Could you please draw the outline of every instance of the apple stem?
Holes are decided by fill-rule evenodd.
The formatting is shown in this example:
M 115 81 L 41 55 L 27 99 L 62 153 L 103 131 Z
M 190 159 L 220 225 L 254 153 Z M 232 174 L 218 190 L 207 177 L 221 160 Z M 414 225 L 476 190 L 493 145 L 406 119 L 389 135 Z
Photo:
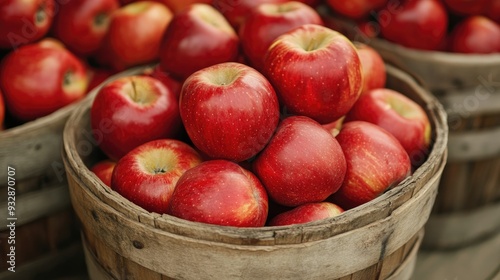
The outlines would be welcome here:
M 310 52 L 311 51 L 315 49 L 316 49 L 316 41 L 315 39 L 317 38 L 313 37 L 310 40 L 308 45 L 307 46 L 306 51 Z
M 166 170 L 163 168 L 157 168 L 153 170 L 154 174 L 161 174 L 166 173 Z

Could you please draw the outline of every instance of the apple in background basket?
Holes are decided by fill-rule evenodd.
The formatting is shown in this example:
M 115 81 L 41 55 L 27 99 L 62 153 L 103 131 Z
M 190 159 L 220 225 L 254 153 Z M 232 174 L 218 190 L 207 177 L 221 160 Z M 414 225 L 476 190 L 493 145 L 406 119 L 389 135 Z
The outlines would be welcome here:
M 280 98 L 290 113 L 310 117 L 323 124 L 334 121 L 347 113 L 360 95 L 363 81 L 360 59 L 354 46 L 346 37 L 335 31 L 319 25 L 306 24 L 278 37 L 268 49 L 265 60 L 265 73 L 275 88 Z
M 140 1 L 126 5 L 115 11 L 112 15 L 108 31 L 104 39 L 100 49 L 96 52 L 96 59 L 99 64 L 111 67 L 116 70 L 123 70 L 130 67 L 151 62 L 158 60 L 161 39 L 173 16 L 171 11 L 164 5 L 159 3 L 148 1 Z
M 488 5 L 491 0 L 443 0 L 447 8 L 452 12 L 459 15 L 478 15 L 482 13 L 482 12 L 486 10 Z
M 363 75 L 363 85 L 362 94 L 370 90 L 385 87 L 386 79 L 386 71 L 384 62 L 380 54 L 376 50 L 369 46 L 364 44 L 356 44 L 357 51 L 361 62 Z
M 6 106 L 12 116 L 22 121 L 30 121 L 47 115 L 84 97 L 88 84 L 85 66 L 71 53 L 60 44 L 51 39 L 45 39 L 37 43 L 23 46 L 5 57 L 0 68 L 0 83 L 5 99 Z
M 171 138 L 176 136 L 180 126 L 180 118 L 177 98 L 165 85 L 158 80 L 147 76 L 131 76 L 115 80 L 103 86 L 96 95 L 91 110 L 91 126 L 95 133 L 94 137 L 99 147 L 111 160 L 117 160 L 138 146 L 150 141 L 165 138 Z
M 116 165 L 112 176 L 111 187 L 131 202 L 151 212 L 161 213 L 166 213 L 176 184 L 179 179 L 185 172 L 201 163 L 201 159 L 194 149 L 182 142 L 170 139 L 162 139 L 143 144 L 134 149 L 121 158 Z
M 302 224 L 325 219 L 337 216 L 343 213 L 343 209 L 336 205 L 332 203 L 328 202 L 319 202 L 315 203 L 310 203 L 301 205 L 291 210 L 282 213 L 277 215 L 269 222 L 269 226 L 281 226 L 297 224 Z
M 116 162 L 107 159 L 98 162 L 91 167 L 90 171 L 92 171 L 106 186 L 111 187 L 111 180 L 113 171 L 116 165 Z
M 498 24 L 500 24 L 500 0 L 490 0 L 489 4 L 484 12 L 484 14 L 494 21 Z
M 171 23 L 164 34 L 160 50 L 160 64 L 161 70 L 168 72 L 180 79 L 184 79 L 193 73 L 201 69 L 220 63 L 234 61 L 238 58 L 239 50 L 239 39 L 233 29 L 220 12 L 211 6 L 204 4 L 195 4 L 175 15 Z
M 335 138 L 317 122 L 305 116 L 293 116 L 282 120 L 276 132 L 264 150 L 258 155 L 253 163 L 254 171 L 265 187 L 271 199 L 284 206 L 296 206 L 307 203 L 323 201 L 340 188 L 346 171 L 346 162 L 340 146 Z
M 350 1 L 342 0 L 326 0 L 326 2 L 332 9 L 340 14 L 353 19 L 357 19 L 364 18 L 370 15 L 370 13 L 375 13 L 375 11 L 383 7 L 387 4 L 388 0 L 348 0 Z
M 92 67 L 87 65 L 87 73 L 89 81 L 89 84 L 87 90 L 88 93 L 98 86 L 102 84 L 107 79 L 113 75 L 116 74 L 116 71 L 104 68 L 98 68 Z
M 500 53 L 500 25 L 488 18 L 483 16 L 473 16 L 463 20 L 454 27 L 450 37 L 450 50 L 457 53 L 478 54 Z
M 0 88 L 0 130 L 3 130 L 4 126 L 5 112 L 5 106 L 3 96 L 3 94 Z
M 246 18 L 250 13 L 252 9 L 264 3 L 284 3 L 290 0 L 213 0 L 212 4 L 217 10 L 221 12 L 228 21 L 234 28 L 239 29 L 240 25 L 246 20 Z
M 312 24 L 323 25 L 322 20 L 318 13 L 311 7 L 303 3 L 295 1 L 275 4 L 271 3 L 262 4 L 252 10 L 239 29 L 239 35 L 243 49 L 250 61 L 253 67 L 262 71 L 264 62 L 264 58 L 267 51 L 272 42 L 279 36 L 287 32 L 304 24 Z
M 11 49 L 34 42 L 45 36 L 49 30 L 52 23 L 55 3 L 54 0 L 34 0 L 30 1 L 14 0 L 3 0 L 0 5 L 0 49 Z
M 448 17 L 447 10 L 439 0 L 410 0 L 402 4 L 397 13 L 393 13 L 390 19 L 380 19 L 381 36 L 390 41 L 401 45 L 410 48 L 426 50 L 438 50 L 447 33 L 448 23 Z
M 115 10 L 119 8 L 119 4 L 117 0 L 71 0 L 63 5 L 59 5 L 59 12 L 55 15 L 52 27 L 52 31 L 55 37 L 62 41 L 75 55 L 86 56 L 93 54 L 99 48 L 108 29 L 111 15 Z
M 366 121 L 377 125 L 383 128 L 393 135 L 401 144 L 409 155 L 410 159 L 414 165 L 418 165 L 425 160 L 431 140 L 431 124 L 425 112 L 417 103 L 400 93 L 390 89 L 383 88 L 370 91 L 360 97 L 346 117 L 345 122 L 354 121 Z
M 344 153 L 347 163 L 347 172 L 343 183 L 339 190 L 331 197 L 328 200 L 347 210 L 370 201 L 374 199 L 388 189 L 395 186 L 408 176 L 410 175 L 411 169 L 410 160 L 406 152 L 397 139 L 384 129 L 376 125 L 362 121 L 352 121 L 344 124 L 340 133 L 336 137 Z
M 264 188 L 255 175 L 232 162 L 224 160 L 211 160 L 203 163 L 185 172 L 179 180 L 176 185 L 167 214 L 187 220 L 224 226 L 247 227 L 260 227 L 265 225 L 268 212 L 268 198 Z
M 242 64 L 230 62 L 216 65 L 197 71 L 184 82 L 179 103 L 181 117 L 185 128 L 190 138 L 196 147 L 212 158 L 226 159 L 238 162 L 246 160 L 254 156 L 263 149 L 273 134 L 279 122 L 279 105 L 274 89 L 265 77 L 253 68 Z

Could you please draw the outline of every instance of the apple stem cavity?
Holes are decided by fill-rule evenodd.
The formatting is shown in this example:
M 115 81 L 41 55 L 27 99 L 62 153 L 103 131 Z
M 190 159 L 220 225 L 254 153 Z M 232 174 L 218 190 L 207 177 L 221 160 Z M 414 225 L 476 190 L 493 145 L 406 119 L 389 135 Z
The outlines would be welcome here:
M 106 13 L 103 12 L 96 15 L 93 22 L 94 26 L 101 26 L 105 25 L 108 20 L 108 17 Z
M 38 8 L 35 14 L 35 25 L 40 25 L 44 23 L 46 21 L 47 17 L 46 11 L 46 7 L 45 3 L 42 3 Z
M 212 83 L 216 85 L 222 86 L 226 86 L 230 85 L 236 80 L 239 75 L 240 71 L 239 70 L 227 67 L 217 69 L 213 71 L 208 73 L 208 80 Z
M 63 79 L 63 88 L 70 86 L 73 80 L 73 71 L 68 71 L 64 74 Z

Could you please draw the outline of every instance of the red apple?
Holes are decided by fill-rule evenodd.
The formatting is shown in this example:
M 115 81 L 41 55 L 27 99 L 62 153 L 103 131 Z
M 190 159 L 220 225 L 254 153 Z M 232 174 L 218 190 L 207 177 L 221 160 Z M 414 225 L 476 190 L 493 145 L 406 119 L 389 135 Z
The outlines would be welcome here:
M 479 54 L 500 53 L 500 25 L 488 18 L 483 16 L 473 16 L 468 18 L 467 18 L 455 26 L 451 34 L 450 41 L 450 51 L 458 53 Z
M 419 163 L 422 159 L 427 154 L 431 139 L 431 126 L 428 118 L 425 112 L 417 103 L 400 93 L 390 89 L 383 88 L 369 91 L 360 97 L 346 117 L 345 122 L 354 121 L 366 121 L 377 125 L 383 128 L 393 135 L 401 144 L 408 154 L 413 163 Z
M 297 224 L 302 224 L 325 219 L 337 216 L 344 212 L 342 208 L 332 203 L 328 202 L 318 202 L 314 203 L 310 203 L 301 205 L 293 209 L 286 212 L 281 213 L 276 216 L 269 222 L 269 226 L 281 226 Z
M 268 198 L 265 190 L 255 175 L 232 162 L 223 160 L 212 160 L 203 163 L 185 172 L 176 185 L 167 214 L 191 221 L 225 226 L 246 227 L 259 227 L 265 225 L 268 212 Z
M 171 74 L 167 72 L 160 70 L 162 69 L 158 65 L 153 68 L 148 69 L 144 74 L 148 75 L 159 80 L 173 92 L 179 100 L 182 86 L 182 83 L 177 80 L 173 78 Z
M 4 126 L 5 110 L 5 106 L 3 96 L 1 89 L 0 90 L 0 130 L 2 130 Z
M 14 51 L 4 58 L 0 71 L 0 86 L 4 94 L 6 105 L 11 115 L 22 121 L 28 121 L 45 116 L 59 109 L 84 97 L 88 84 L 85 66 L 70 52 L 56 43 L 45 41 L 39 43 L 26 45 Z
M 111 185 L 113 189 L 132 202 L 148 211 L 162 214 L 167 212 L 176 183 L 185 172 L 201 163 L 201 159 L 194 149 L 182 142 L 170 139 L 162 139 L 143 144 L 132 150 L 119 160 L 115 167 L 112 177 Z
M 489 3 L 489 5 L 487 5 L 486 9 L 483 13 L 498 24 L 500 24 L 500 0 L 490 0 Z
M 52 31 L 55 37 L 62 41 L 72 52 L 78 55 L 85 56 L 92 54 L 99 48 L 108 29 L 111 15 L 119 6 L 118 0 L 71 0 L 63 5 L 59 5 L 59 12 L 55 15 L 52 27 Z
M 339 189 L 343 181 L 346 170 L 346 162 L 340 146 L 335 138 L 317 122 L 305 116 L 293 116 L 285 119 L 281 122 L 275 134 L 266 147 L 257 157 L 254 162 L 254 171 L 265 187 L 270 197 L 278 203 L 287 206 L 296 206 L 312 202 L 321 202 Z
M 95 97 L 91 110 L 91 124 L 96 142 L 103 152 L 112 160 L 118 160 L 134 148 L 147 142 L 158 139 L 175 137 L 179 129 L 180 121 L 178 103 L 174 93 L 158 80 L 147 76 L 131 76 L 115 80 L 103 86 Z
M 311 7 L 301 2 L 293 1 L 289 2 L 277 4 L 272 3 L 262 4 L 253 9 L 241 26 L 239 30 L 239 35 L 243 49 L 250 61 L 253 67 L 260 70 L 263 69 L 264 59 L 266 53 L 270 45 L 277 37 L 293 29 L 301 26 L 305 24 L 312 24 L 323 25 L 322 20 L 318 13 Z
M 402 4 L 397 13 L 394 13 L 389 17 L 379 21 L 382 36 L 386 39 L 393 42 L 409 48 L 428 50 L 437 50 L 446 36 L 448 25 L 448 15 L 446 9 L 440 1 L 436 0 L 410 0 Z
M 159 60 L 159 50 L 162 37 L 173 16 L 171 11 L 164 5 L 156 2 L 148 1 L 142 1 L 129 4 L 115 11 L 112 15 L 108 31 L 96 56 L 99 63 L 105 66 L 110 66 L 117 70 L 123 70 L 132 66 L 153 62 Z
M 363 72 L 363 85 L 362 94 L 370 90 L 385 87 L 386 79 L 386 71 L 384 62 L 382 57 L 376 50 L 369 46 L 364 44 L 356 44 L 356 46 L 361 63 Z
M 178 13 L 192 5 L 198 3 L 206 4 L 210 4 L 213 0 L 155 0 L 155 1 L 164 3 L 167 6 L 175 13 Z
M 92 171 L 106 186 L 111 187 L 111 184 L 112 174 L 116 165 L 116 162 L 107 159 L 98 162 L 91 167 L 90 171 Z
M 165 32 L 160 51 L 160 65 L 162 70 L 171 73 L 175 76 L 184 79 L 193 73 L 201 69 L 220 63 L 237 60 L 239 49 L 239 40 L 233 29 L 221 14 L 211 6 L 204 4 L 195 4 L 175 15 L 171 23 Z
M 326 0 L 326 2 L 332 9 L 340 14 L 348 17 L 354 19 L 364 18 L 370 15 L 370 13 L 375 13 L 375 11 L 383 7 L 387 4 L 388 0 L 351 0 L 347 1 L 343 0 Z
M 410 174 L 411 170 L 410 160 L 406 152 L 397 139 L 384 129 L 376 125 L 362 121 L 352 121 L 344 124 L 339 134 L 336 138 L 341 146 L 347 162 L 347 170 L 344 181 L 341 187 L 330 199 L 336 204 L 340 206 L 344 209 L 350 209 L 372 200 L 383 193 L 386 190 L 398 184 Z
M 323 124 L 334 121 L 347 113 L 359 96 L 363 85 L 361 63 L 354 45 L 342 34 L 322 26 L 307 24 L 278 37 L 269 48 L 265 60 L 265 71 L 276 90 L 280 98 L 290 113 L 308 116 Z
M 28 1 L 18 0 L 2 0 L 0 4 L 0 49 L 13 49 L 26 44 L 34 42 L 45 36 L 49 29 L 52 22 L 52 17 L 54 13 L 55 0 L 32 0 Z
M 265 77 L 254 69 L 242 64 L 229 62 L 215 65 L 196 72 L 185 81 L 182 90 L 179 104 L 181 117 L 187 132 L 194 145 L 211 158 L 218 158 L 236 161 L 244 161 L 256 155 L 268 142 L 275 130 L 279 121 L 279 105 L 274 89 Z
M 444 2 L 450 11 L 459 15 L 478 15 L 485 11 L 488 4 L 489 0 L 444 0 Z
M 221 12 L 233 27 L 239 29 L 240 25 L 244 22 L 252 9 L 264 3 L 284 3 L 290 0 L 213 0 L 212 5 Z

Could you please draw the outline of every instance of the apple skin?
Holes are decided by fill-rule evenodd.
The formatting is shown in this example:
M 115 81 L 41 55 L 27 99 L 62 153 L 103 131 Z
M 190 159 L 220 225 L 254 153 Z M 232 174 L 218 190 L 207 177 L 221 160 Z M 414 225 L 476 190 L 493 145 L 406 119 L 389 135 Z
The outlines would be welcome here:
M 279 105 L 275 91 L 267 79 L 255 69 L 239 63 L 229 62 L 212 66 L 196 72 L 184 82 L 179 103 L 181 119 L 190 138 L 196 147 L 212 158 L 225 159 L 238 162 L 246 160 L 254 156 L 263 149 L 273 134 L 279 122 Z
M 317 202 L 315 203 L 310 203 L 301 205 L 291 210 L 282 213 L 277 215 L 269 222 L 269 226 L 283 226 L 297 224 L 303 224 L 311 222 L 325 219 L 337 216 L 343 213 L 345 211 L 338 206 L 332 203 L 328 202 Z
M 148 75 L 159 80 L 173 92 L 177 98 L 179 100 L 180 96 L 182 86 L 182 82 L 179 81 L 173 78 L 171 74 L 167 72 L 160 70 L 162 69 L 158 65 L 153 68 L 146 70 L 145 75 Z
M 387 76 L 384 62 L 382 57 L 376 50 L 369 46 L 364 44 L 356 44 L 357 51 L 361 62 L 363 74 L 363 87 L 361 95 L 373 89 L 384 88 L 386 83 Z
M 237 30 L 240 28 L 241 24 L 245 21 L 247 16 L 250 14 L 251 10 L 257 7 L 261 4 L 268 3 L 273 3 L 275 4 L 288 2 L 290 0 L 213 0 L 212 4 L 216 9 L 220 11 L 232 26 Z
M 20 46 L 35 42 L 46 35 L 52 23 L 53 19 L 55 0 L 34 0 L 30 1 L 12 0 L 3 0 L 0 6 L 0 49 L 14 49 Z
M 411 172 L 411 166 L 409 156 L 396 138 L 379 126 L 363 121 L 352 121 L 344 124 L 339 134 L 336 138 L 341 146 L 345 156 L 347 164 L 347 170 L 343 184 L 337 192 L 327 200 L 338 205 L 346 210 L 353 208 L 374 199 L 388 189 L 395 186 L 408 176 Z
M 336 137 L 340 131 L 342 127 L 345 117 L 342 117 L 331 123 L 323 124 L 322 127 L 324 128 L 329 132 L 330 132 L 332 136 Z
M 66 49 L 56 43 L 43 40 L 38 43 L 23 46 L 7 55 L 2 62 L 0 70 L 0 86 L 4 94 L 6 106 L 11 115 L 21 121 L 30 121 L 49 114 L 84 97 L 88 84 L 85 65 Z
M 500 0 L 490 0 L 489 3 L 489 4 L 484 12 L 484 14 L 494 21 L 498 24 L 500 24 Z
M 0 130 L 2 130 L 4 126 L 5 112 L 5 105 L 2 90 L 1 92 L 1 88 L 0 91 Z
M 394 136 L 401 144 L 408 154 L 411 161 L 416 163 L 421 160 L 424 155 L 427 155 L 431 140 L 431 124 L 424 110 L 415 102 L 397 91 L 385 88 L 370 91 L 360 97 L 346 117 L 344 122 L 355 121 L 364 121 L 372 123 L 383 128 Z
M 143 144 L 132 150 L 119 160 L 114 169 L 112 176 L 111 187 L 127 199 L 148 211 L 162 214 L 167 212 L 176 184 L 179 179 L 185 172 L 201 163 L 201 159 L 194 149 L 188 145 L 180 141 L 171 139 L 160 139 Z
M 161 41 L 163 35 L 173 16 L 172 12 L 164 5 L 156 2 L 148 1 L 140 1 L 126 5 L 115 11 L 112 15 L 109 27 L 100 49 L 96 53 L 96 59 L 99 64 L 110 67 L 116 70 L 120 71 L 130 67 L 153 62 L 158 60 Z
M 488 2 L 491 0 L 443 0 L 447 8 L 453 13 L 460 15 L 478 15 L 487 9 Z
M 233 29 L 221 14 L 214 8 L 205 4 L 195 4 L 176 14 L 164 34 L 160 50 L 160 66 L 162 70 L 171 73 L 175 77 L 181 79 L 185 79 L 194 72 L 213 65 L 237 60 L 239 52 L 239 41 L 238 37 Z
M 453 30 L 450 36 L 450 50 L 455 53 L 476 54 L 487 54 L 500 52 L 500 25 L 488 18 L 483 16 L 471 16 L 456 25 Z
M 224 226 L 245 227 L 260 227 L 265 225 L 268 213 L 268 198 L 265 189 L 255 175 L 241 167 L 237 164 L 226 160 L 211 160 L 203 163 L 185 172 L 177 183 L 167 213 L 179 218 L 191 221 Z
M 116 74 L 116 71 L 104 68 L 97 68 L 87 65 L 87 69 L 88 75 L 89 84 L 87 89 L 87 93 L 88 93 L 98 86 L 100 85 L 113 75 Z
M 295 1 L 275 4 L 272 3 L 262 4 L 253 9 L 241 26 L 239 30 L 239 35 L 244 53 L 246 54 L 250 61 L 252 66 L 259 70 L 263 69 L 265 55 L 272 42 L 279 36 L 305 24 L 312 24 L 323 25 L 323 22 L 319 14 L 311 7 L 303 3 Z
M 108 30 L 111 14 L 120 7 L 118 0 L 72 0 L 64 4 L 59 6 L 59 10 L 54 19 L 51 29 L 54 36 L 64 43 L 67 48 L 71 50 L 74 54 L 81 56 L 89 56 L 99 49 Z
M 348 1 L 342 0 L 326 0 L 327 5 L 335 11 L 344 16 L 354 19 L 360 19 L 369 16 L 371 12 L 375 11 L 383 7 L 387 4 L 388 0 L 352 0 Z
M 410 48 L 425 50 L 438 50 L 447 33 L 448 23 L 448 15 L 445 7 L 439 0 L 410 0 L 402 4 L 398 13 L 393 13 L 391 19 L 384 22 L 380 22 L 380 28 L 382 37 L 390 41 L 401 45 Z
M 321 202 L 339 189 L 345 176 L 346 168 L 346 161 L 340 146 L 335 138 L 317 122 L 305 116 L 292 116 L 282 120 L 276 132 L 264 150 L 258 155 L 253 163 L 254 172 L 264 185 L 271 199 L 284 206 L 296 206 L 313 202 Z
M 94 173 L 106 186 L 111 187 L 111 181 L 113 172 L 117 162 L 106 159 L 101 161 L 100 161 L 95 164 L 91 167 L 90 171 Z
M 334 121 L 347 113 L 360 95 L 363 81 L 361 62 L 354 46 L 346 37 L 335 31 L 319 25 L 306 24 L 278 37 L 268 49 L 265 60 L 265 72 L 289 112 L 294 114 L 307 116 L 323 124 Z
M 91 126 L 95 134 L 94 137 L 100 149 L 112 160 L 118 160 L 130 151 L 138 146 L 150 141 L 165 138 L 173 138 L 177 135 L 180 125 L 179 107 L 175 95 L 162 83 L 158 80 L 147 76 L 131 76 L 115 80 L 103 86 L 95 97 L 91 110 Z

